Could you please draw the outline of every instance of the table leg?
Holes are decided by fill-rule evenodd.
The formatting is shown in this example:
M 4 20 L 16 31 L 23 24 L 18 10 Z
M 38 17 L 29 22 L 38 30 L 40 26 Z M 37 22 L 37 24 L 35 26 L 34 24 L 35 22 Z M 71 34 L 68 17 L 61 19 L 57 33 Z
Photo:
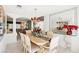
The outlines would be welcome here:
M 44 50 L 43 46 L 40 46 L 40 48 L 38 52 L 41 53 L 45 52 L 44 51 Z

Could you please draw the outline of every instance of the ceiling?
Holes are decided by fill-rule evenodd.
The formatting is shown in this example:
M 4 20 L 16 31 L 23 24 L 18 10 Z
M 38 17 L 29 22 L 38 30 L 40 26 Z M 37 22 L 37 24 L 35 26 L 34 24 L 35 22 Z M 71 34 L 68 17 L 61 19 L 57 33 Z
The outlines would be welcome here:
M 6 9 L 7 7 L 6 12 L 7 14 L 10 13 L 22 16 L 30 17 L 35 16 L 42 16 L 51 14 L 57 12 L 67 9 L 72 8 L 77 6 L 71 5 L 20 5 L 23 7 L 19 8 L 21 7 L 17 7 L 17 5 L 6 5 Z M 37 11 L 35 12 L 34 8 L 35 9 L 36 7 Z

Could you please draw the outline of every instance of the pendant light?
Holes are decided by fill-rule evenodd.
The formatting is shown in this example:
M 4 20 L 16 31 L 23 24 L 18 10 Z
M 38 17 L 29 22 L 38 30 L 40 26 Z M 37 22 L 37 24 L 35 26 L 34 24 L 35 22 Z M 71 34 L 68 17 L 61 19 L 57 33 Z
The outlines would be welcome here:
M 31 17 L 31 19 L 34 23 L 37 22 L 38 18 L 36 15 L 37 9 L 36 7 L 34 10 L 34 12 L 35 16 L 33 17 Z

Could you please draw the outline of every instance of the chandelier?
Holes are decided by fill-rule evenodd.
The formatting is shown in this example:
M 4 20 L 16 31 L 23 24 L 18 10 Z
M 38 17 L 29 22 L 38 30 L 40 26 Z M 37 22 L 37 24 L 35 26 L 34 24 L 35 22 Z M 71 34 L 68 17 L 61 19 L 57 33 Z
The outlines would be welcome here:
M 37 8 L 35 8 L 34 10 L 35 14 L 34 12 L 35 16 L 33 17 L 31 17 L 31 19 L 33 22 L 37 22 L 38 18 L 39 17 L 36 17 Z

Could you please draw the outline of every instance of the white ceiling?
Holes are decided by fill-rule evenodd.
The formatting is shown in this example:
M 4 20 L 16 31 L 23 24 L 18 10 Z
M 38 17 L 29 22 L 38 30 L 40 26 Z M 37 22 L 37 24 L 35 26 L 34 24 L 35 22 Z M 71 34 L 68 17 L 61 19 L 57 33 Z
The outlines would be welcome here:
M 26 16 L 27 17 L 31 17 L 37 15 L 38 16 L 48 15 L 53 13 L 67 9 L 72 8 L 77 6 L 71 5 L 72 6 L 66 5 L 22 5 L 22 8 L 17 7 L 17 5 L 6 5 L 7 9 L 6 12 L 7 14 L 10 13 L 18 15 Z M 34 10 L 36 8 L 37 8 L 36 15 Z

